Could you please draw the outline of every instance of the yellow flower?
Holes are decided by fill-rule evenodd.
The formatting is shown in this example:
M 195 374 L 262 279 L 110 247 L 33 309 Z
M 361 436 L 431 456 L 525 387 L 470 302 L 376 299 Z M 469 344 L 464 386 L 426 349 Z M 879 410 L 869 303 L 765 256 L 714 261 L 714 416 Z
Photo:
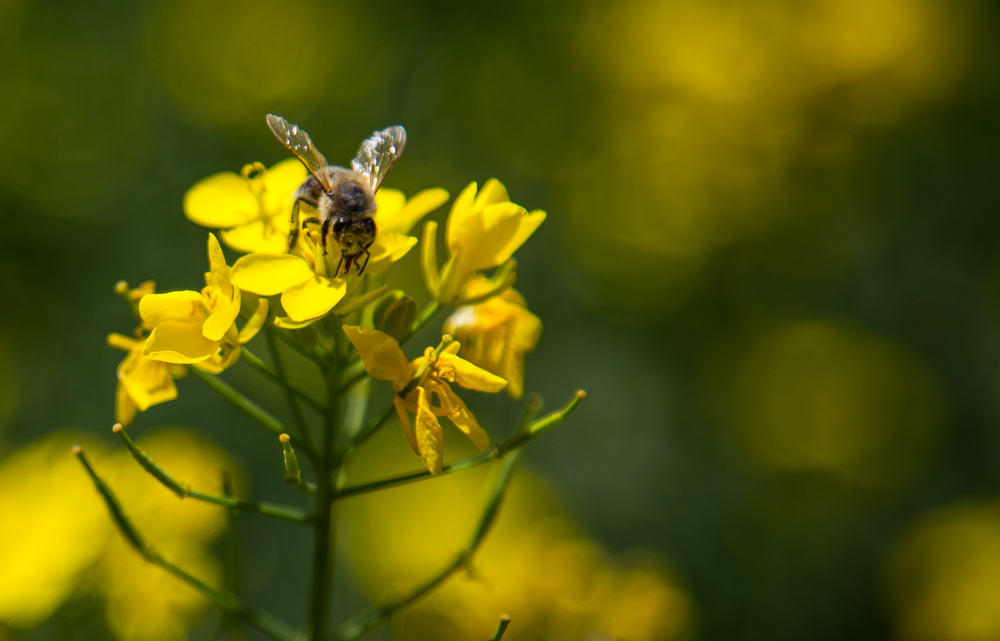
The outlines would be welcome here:
M 443 464 L 443 435 L 437 416 L 446 416 L 482 450 L 489 444 L 489 436 L 480 426 L 471 412 L 449 386 L 448 382 L 456 382 L 464 388 L 488 392 L 499 392 L 507 385 L 507 381 L 473 365 L 455 354 L 461 345 L 454 341 L 438 354 L 428 347 L 423 356 L 408 362 L 396 339 L 380 331 L 354 326 L 344 326 L 344 331 L 357 350 L 368 373 L 377 380 L 390 381 L 396 394 L 394 401 L 402 429 L 413 451 L 422 458 L 431 473 L 439 473 Z M 411 413 L 416 415 L 415 428 L 408 417 Z M 432 405 L 432 394 L 438 398 L 438 405 Z M 414 378 L 417 384 L 410 385 Z
M 490 179 L 478 195 L 476 182 L 469 184 L 454 202 L 446 224 L 446 239 L 450 256 L 439 274 L 435 254 L 436 223 L 429 223 L 425 229 L 423 265 L 428 288 L 437 300 L 445 304 L 459 303 L 459 294 L 476 272 L 493 268 L 506 263 L 512 255 L 531 235 L 545 219 L 546 213 L 541 210 L 529 211 L 510 201 L 505 187 L 495 179 Z
M 442 331 L 455 337 L 463 345 L 460 353 L 472 363 L 508 380 L 507 393 L 513 399 L 519 399 L 523 394 L 524 370 L 524 353 L 532 351 L 538 342 L 542 327 L 540 319 L 527 310 L 523 297 L 513 289 L 508 289 L 501 294 L 478 305 L 458 307 L 446 321 Z M 468 283 L 462 293 L 463 298 L 472 299 L 483 295 L 491 287 L 486 277 L 478 276 Z
M 201 180 L 186 192 L 183 202 L 184 213 L 189 220 L 201 226 L 225 230 L 220 233 L 223 242 L 237 251 L 246 252 L 280 252 L 284 250 L 290 229 L 290 219 L 293 192 L 307 178 L 307 170 L 296 158 L 289 158 L 266 170 L 260 162 L 244 166 L 240 174 L 230 171 L 218 173 Z
M 144 323 L 152 329 L 141 354 L 148 359 L 177 364 L 193 364 L 210 373 L 219 373 L 234 363 L 240 356 L 240 345 L 250 340 L 258 331 L 266 318 L 268 307 L 266 300 L 260 300 L 257 310 L 241 331 L 237 331 L 235 324 L 241 305 L 240 289 L 231 282 L 231 273 L 218 242 L 213 234 L 209 234 L 208 247 L 210 271 L 205 274 L 206 286 L 201 292 L 181 291 L 143 296 L 139 302 L 139 311 Z
M 293 323 L 309 323 L 327 314 L 360 280 L 355 273 L 339 278 L 330 278 L 340 264 L 340 252 L 336 243 L 330 243 L 327 256 L 323 254 L 317 231 L 313 229 L 310 233 L 300 234 L 298 243 L 291 254 L 260 252 L 241 257 L 233 267 L 233 280 L 239 287 L 263 296 L 280 295 L 282 306 Z M 449 196 L 445 190 L 436 188 L 422 191 L 408 201 L 400 191 L 382 188 L 376 195 L 378 209 L 375 218 L 377 232 L 376 239 L 370 249 L 371 256 L 365 269 L 366 274 L 379 272 L 400 259 L 416 244 L 417 239 L 406 235 L 419 219 L 445 202 Z
M 78 463 L 69 454 L 71 444 L 82 441 L 96 458 L 102 456 L 105 448 L 85 435 L 58 432 L 25 446 L 0 462 L 0 540 L 2 576 L 0 583 L 0 630 L 9 625 L 20 628 L 31 628 L 48 618 L 76 589 L 82 579 L 101 554 L 114 530 L 98 494 L 90 487 Z
M 107 338 L 108 345 L 129 353 L 117 368 L 118 385 L 116 390 L 115 411 L 115 420 L 125 426 L 132 423 L 138 411 L 146 411 L 149 407 L 175 399 L 178 393 L 173 379 L 186 375 L 186 368 L 182 365 L 172 364 L 148 359 L 142 354 L 147 342 L 145 338 L 136 339 L 112 332 Z

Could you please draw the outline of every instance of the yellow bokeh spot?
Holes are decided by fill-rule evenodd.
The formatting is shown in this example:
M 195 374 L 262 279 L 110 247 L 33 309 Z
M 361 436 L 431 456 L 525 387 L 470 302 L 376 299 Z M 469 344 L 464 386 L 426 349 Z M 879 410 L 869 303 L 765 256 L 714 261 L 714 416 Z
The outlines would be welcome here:
M 915 525 L 904 537 L 896 551 L 889 569 L 890 600 L 899 637 L 907 641 L 989 641 L 1000 637 L 1000 505 L 994 502 L 980 502 L 949 507 L 931 514 Z
M 942 417 L 941 393 L 928 369 L 912 354 L 901 347 L 862 331 L 818 319 L 786 323 L 762 333 L 741 353 L 720 358 L 728 364 L 735 420 L 746 448 L 759 462 L 778 469 L 822 471 L 863 483 L 886 483 L 905 479 L 918 468 L 940 428 Z
M 145 44 L 147 64 L 190 119 L 216 126 L 252 126 L 262 129 L 264 113 L 284 110 L 318 96 L 332 71 L 334 61 L 344 58 L 345 38 L 340 35 L 352 32 L 351 19 L 343 10 L 309 0 L 289 0 L 278 6 L 266 0 L 183 0 L 179 2 L 158 2 L 150 10 L 146 19 Z M 325 27 L 332 19 L 337 26 L 335 34 Z
M 79 438 L 65 433 L 55 433 L 18 451 L 0 463 L 0 577 L 0 621 L 15 627 L 31 627 L 48 617 L 75 590 L 83 572 L 95 562 L 114 532 L 105 507 L 77 461 L 70 453 L 70 448 Z M 97 456 L 102 449 L 85 440 L 88 451 Z
M 689 626 L 692 614 L 690 597 L 654 559 L 636 559 L 629 563 L 608 559 L 599 546 L 582 535 L 563 515 L 540 481 L 522 471 L 515 479 L 493 530 L 475 558 L 469 572 L 462 573 L 398 616 L 407 638 L 443 641 L 489 638 L 501 613 L 508 613 L 516 623 L 506 632 L 511 640 L 541 638 L 566 641 L 611 638 L 645 641 L 675 639 Z M 445 567 L 468 542 L 496 476 L 496 466 L 481 467 L 413 485 L 346 500 L 341 506 L 342 538 L 355 576 L 375 605 L 385 603 L 417 587 Z M 351 484 L 402 471 L 414 460 L 401 440 L 383 430 L 350 464 Z M 466 442 L 449 442 L 446 450 L 460 457 L 476 452 Z
M 573 255 L 594 277 L 581 292 L 597 304 L 655 316 L 681 303 L 697 289 L 708 265 L 726 246 L 752 238 L 784 216 L 806 215 L 788 205 L 802 185 L 800 169 L 804 163 L 826 167 L 847 164 L 864 136 L 898 125 L 946 96 L 965 66 L 969 19 L 963 3 L 938 0 L 827 0 L 740 2 L 721 0 L 673 0 L 662 2 L 626 0 L 594 13 L 583 25 L 581 55 L 593 79 L 605 92 L 594 109 L 581 112 L 579 147 L 589 152 L 570 157 L 557 182 L 568 213 L 564 229 Z
M 225 508 L 189 499 L 183 500 L 154 480 L 122 447 L 109 454 L 98 444 L 77 434 L 56 433 L 21 449 L 0 463 L 0 598 L 0 624 L 26 629 L 43 621 L 75 593 L 90 592 L 104 599 L 109 629 L 122 641 L 179 641 L 210 603 L 193 588 L 146 560 L 128 544 L 115 527 L 104 502 L 69 448 L 80 441 L 100 476 L 106 480 L 148 545 L 194 576 L 210 584 L 218 584 L 220 571 L 209 549 L 225 522 Z M 137 441 L 166 471 L 197 489 L 217 494 L 220 490 L 222 470 L 236 471 L 224 452 L 200 438 L 179 430 L 166 430 Z

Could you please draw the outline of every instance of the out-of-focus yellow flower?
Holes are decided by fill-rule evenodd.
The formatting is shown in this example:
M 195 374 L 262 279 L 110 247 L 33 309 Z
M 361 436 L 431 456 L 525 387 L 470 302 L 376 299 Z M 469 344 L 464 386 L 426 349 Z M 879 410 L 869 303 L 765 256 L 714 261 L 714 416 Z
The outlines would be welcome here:
M 116 537 L 98 567 L 98 576 L 104 590 L 105 606 L 108 627 L 117 638 L 126 641 L 183 641 L 191 624 L 212 605 L 206 597 L 178 578 L 144 559 L 121 538 Z M 182 539 L 168 539 L 157 542 L 156 550 L 199 579 L 211 585 L 219 583 L 219 564 L 210 554 L 206 545 Z
M 423 251 L 423 267 L 427 288 L 437 300 L 445 304 L 455 304 L 459 299 L 459 294 L 476 272 L 493 268 L 506 263 L 517 249 L 524 243 L 545 219 L 546 213 L 541 210 L 528 211 L 523 207 L 511 202 L 504 186 L 497 179 L 490 179 L 477 195 L 477 185 L 474 181 L 466 187 L 454 202 L 446 223 L 446 239 L 450 257 L 438 273 L 434 246 L 437 225 L 429 222 L 425 231 Z
M 114 458 L 100 466 L 129 517 L 151 547 L 196 577 L 210 584 L 218 584 L 220 572 L 217 561 L 210 555 L 210 546 L 226 525 L 225 509 L 201 501 L 181 500 L 139 466 L 127 452 L 119 450 Z M 109 628 L 120 639 L 127 641 L 181 641 L 190 625 L 212 605 L 202 594 L 159 567 L 149 564 L 120 536 L 115 536 L 96 566 L 97 585 L 104 597 Z M 223 470 L 227 470 L 238 480 L 233 464 L 224 451 L 196 435 L 179 430 L 165 430 L 139 440 L 138 444 L 162 467 L 194 489 L 214 493 L 220 490 Z M 107 517 L 106 509 L 102 509 L 102 516 Z
M 456 382 L 464 388 L 488 392 L 500 392 L 508 382 L 455 355 L 461 345 L 454 341 L 438 354 L 428 347 L 423 356 L 408 362 L 396 339 L 380 331 L 354 326 L 344 326 L 344 331 L 357 350 L 368 373 L 376 379 L 391 382 L 395 393 L 394 401 L 402 429 L 413 451 L 422 458 L 431 474 L 439 472 L 443 465 L 443 435 L 437 416 L 446 416 L 482 450 L 489 444 L 489 436 L 480 426 L 461 398 L 456 395 L 448 383 Z M 409 418 L 409 413 L 415 414 L 415 429 Z M 437 395 L 438 405 L 432 405 L 432 395 Z M 416 376 L 418 383 L 411 387 L 410 383 Z
M 500 614 L 508 613 L 515 622 L 508 631 L 511 641 L 534 639 L 554 641 L 584 641 L 598 639 L 626 639 L 630 641 L 667 641 L 682 637 L 692 618 L 692 600 L 655 558 L 611 559 L 561 514 L 556 500 L 530 472 L 515 476 L 494 527 L 466 573 L 458 573 L 428 597 L 399 614 L 407 639 L 445 641 L 490 638 Z M 344 504 L 342 539 L 353 571 L 369 598 L 376 603 L 391 602 L 421 585 L 452 561 L 468 542 L 484 503 L 484 489 L 490 486 L 496 467 L 482 466 L 459 475 L 445 475 L 434 480 L 359 497 Z M 348 464 L 352 482 L 362 482 L 405 471 L 407 454 L 397 440 L 381 433 Z M 462 442 L 456 448 L 472 449 Z
M 280 295 L 282 306 L 292 322 L 302 324 L 317 320 L 334 308 L 359 281 L 353 272 L 345 277 L 332 277 L 340 262 L 341 257 L 338 244 L 330 242 L 325 256 L 317 231 L 311 228 L 309 233 L 300 234 L 297 245 L 290 254 L 262 252 L 250 254 L 239 259 L 233 267 L 233 280 L 239 287 L 263 296 Z M 423 190 L 407 201 L 400 191 L 382 188 L 376 195 L 378 207 L 375 217 L 377 233 L 374 243 L 369 249 L 371 255 L 364 273 L 369 274 L 383 270 L 403 257 L 418 241 L 407 234 L 418 220 L 444 203 L 449 194 L 441 188 Z
M 266 318 L 268 309 L 267 300 L 261 299 L 256 311 L 241 331 L 237 331 L 235 324 L 241 305 L 240 289 L 232 284 L 231 273 L 218 242 L 213 234 L 209 234 L 208 247 L 210 271 L 205 273 L 206 285 L 201 292 L 181 291 L 143 296 L 139 302 L 139 310 L 143 321 L 152 329 L 142 353 L 148 359 L 177 364 L 192 364 L 211 373 L 219 373 L 234 363 L 240 356 L 240 345 L 250 340 L 259 330 Z
M 508 380 L 506 391 L 511 398 L 518 399 L 523 395 L 524 371 L 524 353 L 534 349 L 539 339 L 542 327 L 540 319 L 527 310 L 524 298 L 513 289 L 508 289 L 501 294 L 478 305 L 460 307 L 446 320 L 442 331 L 455 337 L 462 345 L 460 354 L 476 365 Z M 464 299 L 473 299 L 483 295 L 491 288 L 490 282 L 480 275 L 468 283 L 461 294 Z
M 285 247 L 290 228 L 290 217 L 294 191 L 307 178 L 307 170 L 296 158 L 289 158 L 267 169 L 260 163 L 246 164 L 239 174 L 229 171 L 221 172 L 200 180 L 186 192 L 183 202 L 185 216 L 197 225 L 224 230 L 219 234 L 225 244 L 240 252 L 281 252 Z
M 0 622 L 16 627 L 31 627 L 50 616 L 76 588 L 82 575 L 97 560 L 114 530 L 100 499 L 77 462 L 69 454 L 71 445 L 80 440 L 78 435 L 55 433 L 19 450 L 0 464 L 0 577 Z M 85 440 L 86 447 L 94 456 L 100 456 L 103 450 L 98 444 Z
M 132 423 L 138 411 L 146 411 L 151 406 L 172 400 L 177 397 L 177 390 L 173 380 L 186 375 L 186 366 L 151 360 L 142 355 L 147 342 L 145 338 L 136 339 L 112 332 L 107 338 L 108 345 L 129 353 L 117 368 L 118 384 L 116 391 L 115 408 L 116 421 L 126 426 Z
M 78 435 L 58 433 L 26 447 L 0 463 L 0 569 L 0 624 L 29 628 L 45 619 L 75 592 L 86 589 L 104 598 L 109 629 L 122 641 L 181 641 L 189 628 L 210 605 L 203 595 L 161 568 L 146 562 L 116 531 L 103 501 L 69 450 L 72 443 L 81 441 L 149 545 L 202 581 L 218 584 L 218 564 L 210 555 L 211 546 L 225 525 L 225 508 L 193 500 L 182 500 L 155 480 L 123 449 L 107 455 L 99 444 Z M 179 430 L 169 430 L 142 439 L 137 443 L 169 472 L 200 491 L 218 492 L 224 468 L 233 475 L 239 486 L 239 477 L 226 454 L 203 439 Z
M 946 507 L 922 518 L 902 539 L 889 566 L 887 585 L 899 639 L 909 641 L 976 641 L 1000 638 L 1000 505 L 995 501 L 977 501 Z

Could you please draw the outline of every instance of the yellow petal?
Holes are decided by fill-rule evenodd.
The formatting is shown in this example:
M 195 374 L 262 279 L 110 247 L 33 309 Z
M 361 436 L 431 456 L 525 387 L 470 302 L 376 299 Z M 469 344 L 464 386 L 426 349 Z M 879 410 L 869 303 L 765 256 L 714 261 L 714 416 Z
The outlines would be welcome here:
M 151 327 L 155 327 L 166 321 L 175 321 L 200 326 L 204 321 L 206 316 L 203 308 L 203 298 L 200 292 L 186 290 L 159 294 L 151 294 L 142 297 L 139 302 L 140 315 L 145 323 Z
M 195 363 L 206 359 L 218 350 L 219 343 L 205 338 L 202 333 L 200 325 L 194 325 L 168 320 L 157 325 L 148 338 L 142 355 L 153 360 L 176 364 Z
M 115 420 L 122 425 L 127 427 L 133 422 L 137 413 L 138 409 L 135 403 L 131 398 L 122 382 L 120 380 L 116 389 L 115 406 Z
M 477 210 L 493 204 L 504 202 L 509 202 L 509 195 L 504 185 L 495 178 L 491 178 L 484 184 L 483 188 L 477 195 L 474 206 Z
M 265 296 L 279 294 L 290 288 L 313 278 L 315 274 L 301 257 L 289 254 L 254 253 L 240 258 L 232 267 L 232 282 L 240 288 Z
M 524 352 L 533 350 L 537 344 L 542 330 L 542 323 L 537 316 L 525 309 L 512 306 L 509 312 L 511 316 L 511 322 L 509 323 L 510 333 L 507 339 L 510 347 L 516 350 Z
M 123 335 L 115 333 L 112 333 L 107 336 L 107 344 L 111 347 L 127 352 L 131 350 L 139 344 L 139 341 L 133 338 Z
M 285 329 L 301 329 L 310 326 L 321 318 L 322 316 L 299 322 L 294 321 L 287 317 L 276 317 L 274 320 L 274 326 Z
M 132 376 L 123 376 L 118 380 L 124 387 L 139 411 L 145 411 L 153 405 L 175 399 L 177 395 L 176 387 L 173 381 L 167 374 L 165 363 L 147 360 L 147 364 L 134 372 Z
M 282 306 L 292 320 L 299 322 L 315 318 L 323 315 L 330 311 L 346 294 L 346 282 L 342 279 L 331 280 L 312 274 L 308 280 L 288 288 L 283 293 L 281 297 Z
M 522 351 L 514 349 L 508 349 L 502 354 L 501 366 L 501 370 L 508 382 L 506 389 L 508 396 L 514 400 L 519 400 L 523 394 L 524 372 L 524 357 Z
M 258 214 L 258 205 L 244 178 L 233 172 L 221 172 L 201 180 L 185 193 L 183 204 L 185 216 L 196 224 L 212 228 L 227 228 L 247 222 Z
M 510 255 L 503 256 L 503 252 L 518 234 L 523 219 L 528 213 L 518 205 L 509 202 L 489 205 L 480 213 L 470 216 L 460 247 L 460 261 L 467 270 L 474 271 L 492 268 L 506 261 Z
M 263 196 L 264 205 L 268 213 L 273 213 L 286 210 L 290 216 L 293 193 L 307 179 L 307 171 L 300 161 L 295 158 L 289 158 L 276 164 L 267 170 L 263 178 L 264 191 Z
M 272 220 L 271 226 L 265 225 L 265 221 L 259 220 L 234 227 L 220 232 L 221 240 L 234 250 L 245 253 L 259 252 L 268 253 L 282 253 L 286 247 L 289 226 L 285 216 L 280 215 Z M 280 221 L 285 221 L 281 225 Z
M 472 182 L 461 192 L 452 205 L 446 224 L 445 234 L 450 253 L 455 253 L 464 234 L 469 217 L 473 214 L 473 206 L 475 201 L 477 186 L 477 182 Z
M 233 288 L 231 280 L 230 269 L 227 264 L 219 242 L 213 233 L 209 233 L 207 246 L 209 263 L 215 286 L 221 290 L 222 295 L 228 298 L 232 298 L 233 294 Z
M 433 474 L 440 472 L 443 465 L 443 436 L 439 421 L 432 411 L 430 405 L 429 395 L 423 388 L 417 387 L 418 396 L 415 426 L 416 441 L 418 446 L 420 456 L 424 461 L 429 471 Z
M 437 367 L 443 379 L 453 380 L 464 388 L 494 393 L 502 390 L 508 384 L 506 380 L 474 365 L 468 361 L 455 355 L 444 352 L 439 356 Z
M 269 309 L 269 305 L 268 300 L 261 298 L 259 302 L 257 309 L 251 317 L 247 321 L 242 330 L 239 331 L 238 337 L 239 343 L 244 344 L 250 341 L 256 335 L 263 325 L 267 318 Z
M 443 406 L 449 410 L 448 417 L 455 425 L 459 429 L 470 438 L 479 449 L 484 449 L 489 443 L 489 434 L 481 428 L 476 419 L 460 397 L 455 394 L 447 384 L 441 383 L 435 391 L 441 400 Z
M 393 232 L 379 232 L 375 242 L 370 249 L 371 257 L 365 270 L 366 274 L 374 273 L 383 270 L 402 258 L 417 242 L 417 238 Z
M 412 425 L 403 399 L 398 396 L 398 394 L 394 396 L 394 404 L 398 414 L 402 430 L 411 448 L 415 454 L 419 456 L 420 452 Z
M 239 313 L 241 304 L 240 289 L 235 289 L 235 296 L 230 302 L 215 310 L 204 322 L 202 328 L 202 332 L 205 338 L 211 341 L 220 341 L 226 333 L 233 325 Z
M 498 253 L 498 264 L 507 261 L 513 254 L 534 232 L 546 218 L 546 212 L 539 210 L 535 210 L 522 218 L 518 230 L 502 249 Z
M 436 239 L 437 223 L 434 221 L 428 221 L 424 227 L 421 243 L 421 254 L 420 256 L 422 273 L 426 290 L 436 297 L 437 292 L 439 287 L 440 277 L 438 269 L 436 253 Z
M 430 188 L 419 192 L 410 198 L 394 218 L 392 230 L 402 234 L 408 234 L 419 220 L 445 203 L 449 197 L 448 191 L 440 188 Z
M 366 369 L 371 376 L 379 380 L 393 382 L 397 392 L 406 386 L 411 376 L 409 364 L 396 339 L 380 331 L 356 326 L 344 325 L 343 330 L 357 350 Z
M 406 198 L 403 192 L 399 190 L 390 188 L 381 188 L 376 194 L 377 212 L 375 216 L 376 223 L 379 230 L 400 231 L 396 228 L 399 215 L 406 203 Z

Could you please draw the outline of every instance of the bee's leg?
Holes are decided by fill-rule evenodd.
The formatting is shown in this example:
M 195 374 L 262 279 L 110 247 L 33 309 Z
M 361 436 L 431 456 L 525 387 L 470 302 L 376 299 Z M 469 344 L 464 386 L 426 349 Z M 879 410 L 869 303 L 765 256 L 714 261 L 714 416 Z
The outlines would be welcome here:
M 328 217 L 322 222 L 321 233 L 321 240 L 324 257 L 328 252 L 328 238 L 333 222 L 333 217 Z
M 299 217 L 299 206 L 300 200 L 296 197 L 291 211 L 290 232 L 288 238 L 287 248 L 286 251 L 290 253 L 295 248 L 297 241 L 300 229 L 298 221 Z
M 359 276 L 363 275 L 364 272 L 370 260 L 371 256 L 369 249 L 366 246 L 363 250 L 366 256 L 366 259 L 364 263 L 361 267 L 358 273 Z
M 304 229 L 310 224 L 320 225 L 321 221 L 319 217 L 313 216 L 303 220 L 301 228 Z
M 333 277 L 335 278 L 339 276 L 341 268 L 342 267 L 344 262 L 344 257 L 342 253 L 341 257 L 340 261 L 339 261 Z M 351 265 L 348 265 L 348 271 L 350 266 Z

